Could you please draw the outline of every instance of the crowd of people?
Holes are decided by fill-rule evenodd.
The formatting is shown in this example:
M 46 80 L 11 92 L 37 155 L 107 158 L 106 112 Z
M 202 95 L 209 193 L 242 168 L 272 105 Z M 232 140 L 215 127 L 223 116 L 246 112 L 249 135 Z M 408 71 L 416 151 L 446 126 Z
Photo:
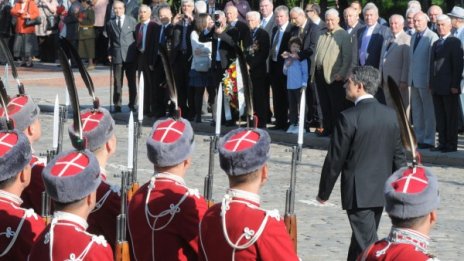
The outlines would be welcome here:
M 137 71 L 144 74 L 144 115 L 156 118 L 163 116 L 166 110 L 165 71 L 160 54 L 160 48 L 167 48 L 179 97 L 178 102 L 184 116 L 189 120 L 202 122 L 203 93 L 207 92 L 207 108 L 215 117 L 216 96 L 225 71 L 237 58 L 235 47 L 240 46 L 244 51 L 253 86 L 253 100 L 259 128 L 265 128 L 271 122 L 273 129 L 296 133 L 301 89 L 306 89 L 305 131 L 314 126 L 319 136 L 330 136 L 341 111 L 354 105 L 345 98 L 344 86 L 351 68 L 360 65 L 370 65 L 380 70 L 382 77 L 381 85 L 375 97 L 382 103 L 392 107 L 394 103 L 389 91 L 388 77 L 392 78 L 400 90 L 404 104 L 414 126 L 420 149 L 448 152 L 456 151 L 458 133 L 464 130 L 463 118 L 464 102 L 461 55 L 464 38 L 464 9 L 457 6 L 445 16 L 439 6 L 432 5 L 425 14 L 418 1 L 410 1 L 404 14 L 393 14 L 387 21 L 379 16 L 379 9 L 371 2 L 362 7 L 360 1 L 353 1 L 346 10 L 329 9 L 322 14 L 318 4 L 307 4 L 305 8 L 280 6 L 275 8 L 270 0 L 260 0 L 259 11 L 252 11 L 247 0 L 231 0 L 221 7 L 212 0 L 204 1 L 182 0 L 178 12 L 173 13 L 172 7 L 164 1 L 154 1 L 147 5 L 131 0 L 125 2 L 102 0 L 87 1 L 23 0 L 14 3 L 4 0 L 1 4 L 1 37 L 11 42 L 15 57 L 21 59 L 21 66 L 33 67 L 33 58 L 39 58 L 43 61 L 56 61 L 57 37 L 67 38 L 79 51 L 80 56 L 88 62 L 87 69 L 92 70 L 97 62 L 111 62 L 114 80 L 114 113 L 120 112 L 122 107 L 122 86 L 124 73 L 128 81 L 130 110 L 136 111 Z M 239 115 L 232 107 L 232 115 L 226 118 L 222 115 L 224 125 L 235 125 Z M 439 139 L 435 142 L 436 131 Z

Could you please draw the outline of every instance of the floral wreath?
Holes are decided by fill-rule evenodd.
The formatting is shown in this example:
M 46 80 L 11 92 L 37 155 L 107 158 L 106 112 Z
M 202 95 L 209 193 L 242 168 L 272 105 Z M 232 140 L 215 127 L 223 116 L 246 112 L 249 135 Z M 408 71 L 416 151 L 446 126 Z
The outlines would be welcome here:
M 238 97 L 237 78 L 237 74 L 236 61 L 234 61 L 226 70 L 222 81 L 224 96 L 229 102 L 229 103 L 232 108 L 238 109 Z

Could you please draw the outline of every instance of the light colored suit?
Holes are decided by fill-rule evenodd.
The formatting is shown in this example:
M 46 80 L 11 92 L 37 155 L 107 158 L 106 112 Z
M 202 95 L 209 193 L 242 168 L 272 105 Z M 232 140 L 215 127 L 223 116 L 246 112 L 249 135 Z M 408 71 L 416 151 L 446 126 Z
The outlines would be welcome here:
M 438 37 L 434 32 L 427 28 L 420 39 L 415 50 L 413 48 L 418 32 L 414 33 L 411 38 L 410 49 L 410 64 L 414 66 L 409 66 L 408 84 L 411 88 L 411 98 L 412 114 L 415 132 L 418 143 L 428 144 L 435 146 L 435 137 L 436 125 L 433 101 L 429 86 L 431 47 Z
M 314 80 L 314 73 L 319 61 L 323 69 L 324 77 L 325 81 L 329 84 L 333 82 L 335 78 L 333 77 L 337 74 L 344 78 L 348 75 L 351 64 L 352 54 L 352 48 L 351 37 L 345 30 L 339 27 L 332 32 L 333 33 L 327 32 L 320 36 L 317 44 L 315 57 L 311 67 L 312 83 Z
M 410 59 L 409 55 L 411 36 L 402 31 L 394 38 L 387 39 L 382 46 L 381 57 L 379 67 L 382 74 L 383 85 L 382 83 L 383 91 L 385 96 L 386 104 L 394 109 L 394 104 L 389 91 L 388 84 L 388 76 L 392 77 L 398 86 L 401 83 L 407 84 L 408 80 L 409 64 Z M 407 111 L 407 115 L 409 115 L 410 105 L 410 88 L 400 91 L 403 99 L 403 103 Z

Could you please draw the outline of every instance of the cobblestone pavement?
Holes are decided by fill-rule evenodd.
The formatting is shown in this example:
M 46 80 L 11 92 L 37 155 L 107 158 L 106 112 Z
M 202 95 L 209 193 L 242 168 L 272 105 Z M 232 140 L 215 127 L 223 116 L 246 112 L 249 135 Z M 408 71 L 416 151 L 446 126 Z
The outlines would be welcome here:
M 305 148 L 303 151 L 302 164 L 298 166 L 295 210 L 297 215 L 298 229 L 298 254 L 304 260 L 344 260 L 346 255 L 350 240 L 351 232 L 345 212 L 341 209 L 339 184 L 337 183 L 328 204 L 321 206 L 315 200 L 318 187 L 321 168 L 327 151 Z M 441 206 L 438 212 L 439 221 L 432 233 L 432 250 L 442 260 L 456 260 L 464 254 L 459 242 L 464 238 L 464 229 L 462 225 L 464 214 L 463 204 L 464 192 L 464 169 L 442 166 L 428 166 L 439 177 L 441 193 Z M 279 144 L 271 144 L 271 157 L 269 162 L 270 180 L 263 188 L 261 194 L 263 207 L 271 209 L 276 208 L 283 214 L 285 203 L 285 192 L 289 185 L 291 153 L 289 145 Z M 195 149 L 192 166 L 186 178 L 187 184 L 198 189 L 203 193 L 203 182 L 208 170 L 209 143 L 207 135 L 197 134 L 195 138 Z M 127 160 L 127 127 L 123 124 L 118 124 L 115 129 L 118 136 L 118 151 L 109 161 L 108 169 L 110 183 L 121 183 L 116 176 L 125 167 Z M 138 179 L 140 183 L 147 182 L 153 172 L 153 168 L 146 156 L 145 140 L 150 130 L 150 127 L 143 127 L 143 136 L 139 142 Z M 217 154 L 215 160 L 213 197 L 218 203 L 228 186 L 226 176 L 219 167 Z M 43 136 L 40 142 L 34 146 L 37 152 L 43 152 L 51 146 L 52 116 L 48 114 L 42 114 L 42 120 Z M 387 236 L 390 226 L 388 217 L 384 214 L 379 230 L 379 237 Z M 65 136 L 64 148 L 70 148 L 69 138 Z M 72 123 L 68 120 L 67 125 Z
M 302 162 L 298 167 L 297 178 L 296 202 L 295 209 L 298 221 L 298 254 L 304 260 L 345 260 L 350 240 L 351 232 L 345 212 L 341 209 L 339 184 L 337 183 L 328 204 L 322 206 L 315 202 L 318 187 L 321 168 L 327 151 L 323 150 L 304 148 Z M 427 165 L 438 176 L 441 191 L 441 206 L 438 212 L 439 220 L 431 235 L 432 239 L 431 250 L 442 260 L 459 260 L 464 254 L 459 242 L 464 238 L 464 227 L 462 223 L 464 219 L 464 169 L 442 165 Z M 285 203 L 285 193 L 290 180 L 290 168 L 291 154 L 289 145 L 273 143 L 271 147 L 271 157 L 269 163 L 270 179 L 261 191 L 263 207 L 271 209 L 276 208 L 283 214 Z M 26 87 L 26 92 L 32 95 L 40 105 L 53 104 L 56 94 L 60 94 L 61 104 L 64 99 L 64 80 L 59 68 L 52 64 L 34 66 L 33 70 L 20 69 L 20 75 Z M 209 146 L 207 135 L 196 134 L 195 143 L 195 150 L 192 167 L 186 178 L 188 185 L 203 190 L 204 177 L 207 173 Z M 127 161 L 127 132 L 124 120 L 119 120 L 115 130 L 118 137 L 118 151 L 110 160 L 107 168 L 110 182 L 121 183 L 116 176 L 123 169 Z M 143 136 L 139 144 L 139 158 L 138 162 L 140 183 L 146 182 L 153 173 L 152 167 L 146 157 L 146 151 L 145 140 L 150 130 L 148 123 L 143 129 Z M 104 67 L 99 66 L 96 71 L 90 72 L 94 77 L 97 95 L 102 98 L 102 105 L 108 105 L 109 99 L 108 79 L 109 75 L 108 70 Z M 41 116 L 42 122 L 42 138 L 34 147 L 37 153 L 44 152 L 51 147 L 52 125 L 52 116 L 45 111 Z M 218 158 L 216 154 L 213 198 L 219 202 L 227 187 L 227 181 L 226 176 L 219 167 Z M 80 79 L 76 77 L 79 92 L 81 105 L 89 106 L 91 101 Z M 387 236 L 390 225 L 389 218 L 384 213 L 379 230 L 379 237 Z M 16 93 L 14 83 L 10 75 L 8 91 L 10 95 Z M 64 148 L 70 148 L 70 142 L 65 132 Z M 123 99 L 127 101 L 127 92 L 124 87 L 125 95 Z M 3 67 L 0 67 L 0 75 L 3 75 Z M 72 123 L 68 120 L 67 125 Z

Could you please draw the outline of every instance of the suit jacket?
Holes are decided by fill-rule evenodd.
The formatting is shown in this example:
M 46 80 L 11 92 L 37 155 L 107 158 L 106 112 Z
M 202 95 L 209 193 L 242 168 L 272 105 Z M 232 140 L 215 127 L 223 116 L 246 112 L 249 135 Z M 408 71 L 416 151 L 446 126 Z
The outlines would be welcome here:
M 253 74 L 258 74 L 262 76 L 266 74 L 267 65 L 266 64 L 270 49 L 270 43 L 269 36 L 265 30 L 260 28 L 257 28 L 253 38 L 251 38 L 252 40 L 246 47 L 247 52 L 246 53 L 246 59 L 248 64 L 250 68 L 250 72 Z M 257 48 L 252 51 L 252 53 L 250 50 L 253 43 Z
M 71 40 L 69 41 L 78 40 L 78 30 L 79 24 L 77 14 L 70 10 L 79 10 L 81 9 L 81 5 L 79 1 L 75 1 L 75 2 L 71 4 L 68 11 L 66 16 L 63 19 L 63 23 L 66 24 L 66 39 Z
M 181 22 L 180 24 L 178 24 L 174 25 L 173 30 L 173 41 L 171 54 L 172 56 L 171 58 L 172 62 L 176 62 L 179 52 L 182 52 L 182 34 L 184 27 Z M 189 57 L 192 55 L 191 37 L 191 33 L 193 29 L 193 23 L 187 25 L 186 28 L 186 36 L 185 34 L 186 40 L 186 56 Z
M 320 36 L 318 42 L 314 59 L 314 61 L 311 66 L 311 81 L 314 82 L 314 73 L 318 59 L 322 59 L 322 65 L 325 81 L 330 84 L 334 81 L 335 74 L 345 77 L 348 75 L 351 63 L 352 55 L 352 49 L 350 37 L 348 33 L 340 27 L 339 27 L 332 32 L 333 33 L 328 32 Z
M 292 31 L 294 26 L 290 23 L 289 22 L 287 26 L 282 36 L 282 37 L 278 52 L 277 53 L 277 62 L 281 64 L 283 69 L 284 59 L 281 55 L 284 51 L 289 51 L 289 49 L 288 42 L 292 35 L 291 34 Z M 276 33 L 280 29 L 276 25 L 273 29 L 271 39 L 271 48 L 272 48 Z M 272 54 L 272 50 L 270 50 L 270 55 Z
M 199 39 L 201 42 L 205 42 L 212 41 L 212 56 L 211 54 L 212 62 L 212 68 L 219 69 L 226 69 L 232 62 L 236 58 L 235 47 L 239 42 L 239 30 L 235 27 L 228 27 L 225 31 L 220 34 L 217 34 L 212 30 L 208 32 L 204 32 L 200 34 Z M 216 68 L 216 62 L 218 46 L 219 41 L 219 52 L 221 64 L 221 68 Z
M 442 95 L 450 95 L 451 93 L 450 88 L 457 88 L 460 92 L 460 86 L 463 68 L 463 50 L 460 40 L 450 35 L 444 40 L 441 39 L 434 42 L 431 53 L 430 78 L 430 84 L 433 94 Z
M 136 32 L 135 28 L 137 24 L 136 20 L 133 17 L 126 15 L 120 29 L 117 25 L 117 21 L 116 17 L 112 18 L 107 24 L 107 30 L 109 41 L 109 53 L 112 57 L 112 62 L 115 64 L 120 64 L 124 62 L 134 62 L 136 58 Z
M 423 35 L 420 39 L 415 50 L 413 48 L 416 38 L 417 32 L 412 35 L 409 54 L 410 58 L 410 64 L 415 65 L 409 67 L 408 80 L 408 85 L 413 86 L 417 88 L 429 88 L 430 69 L 429 68 L 430 66 L 431 48 L 433 44 L 438 38 L 436 34 L 427 28 L 423 33 Z
M 376 68 L 378 68 L 380 60 L 382 46 L 385 40 L 391 38 L 391 32 L 389 28 L 383 25 L 377 24 L 374 28 L 367 49 L 367 53 L 365 63 L 364 65 L 370 65 Z M 362 39 L 364 34 L 367 29 L 367 26 L 364 26 L 357 31 L 357 45 L 356 60 L 352 61 L 357 65 L 361 65 L 359 59 L 359 51 L 361 47 L 362 43 Z
M 401 82 L 407 83 L 408 78 L 409 64 L 409 58 L 410 41 L 411 37 L 403 31 L 401 31 L 396 38 L 391 38 L 383 43 L 381 54 L 381 59 L 379 67 L 381 69 L 383 82 L 387 82 L 389 75 L 393 78 L 398 85 Z
M 122 1 L 125 2 L 125 15 L 131 16 L 135 19 L 138 20 L 139 5 L 139 1 L 137 0 L 130 0 L 130 1 L 128 4 L 127 1 Z
M 384 187 L 386 179 L 396 170 L 405 164 L 405 157 L 400 137 L 400 131 L 396 114 L 394 110 L 383 105 L 373 98 L 368 98 L 358 102 L 356 106 L 342 112 L 332 135 L 328 152 L 322 170 L 318 195 L 323 201 L 328 199 L 341 172 L 341 189 L 342 207 L 346 210 L 361 208 L 380 207 L 384 205 Z
M 146 31 L 145 40 L 145 48 L 144 53 L 147 53 L 149 48 L 148 42 L 149 40 L 149 36 L 151 31 L 154 30 L 156 23 L 152 22 L 148 22 Z M 135 33 L 136 39 L 135 39 L 137 42 L 137 36 L 140 29 L 141 24 L 140 22 L 136 25 L 135 29 Z
M 320 30 L 319 26 L 315 24 L 309 19 L 308 18 L 305 26 L 303 30 L 302 37 L 303 46 L 302 50 L 298 53 L 300 60 L 304 60 L 305 59 L 310 63 L 311 58 L 315 52 L 318 39 L 319 39 L 320 34 Z M 300 29 L 298 26 L 294 26 L 292 30 L 292 37 L 298 37 L 299 35 Z
M 357 32 L 357 31 L 364 26 L 363 25 L 360 20 L 359 22 L 358 20 L 358 22 L 355 26 L 349 33 L 349 35 L 353 37 L 353 40 L 355 40 L 357 44 Z M 348 33 L 348 26 L 345 25 L 344 28 Z M 356 46 L 357 48 L 357 45 Z
M 272 36 L 273 30 L 273 29 L 275 26 L 275 17 L 273 13 L 270 19 L 267 23 L 263 29 L 267 32 L 269 36 Z
M 159 62 L 161 62 L 159 55 L 160 40 L 162 25 L 158 24 L 154 22 L 150 22 L 150 26 L 151 27 L 147 28 L 151 30 L 147 31 L 146 42 L 146 51 L 148 58 L 148 65 L 153 67 Z M 173 33 L 173 28 L 172 23 L 166 26 L 163 32 L 163 36 L 165 39 L 163 40 L 166 45 L 172 45 Z

